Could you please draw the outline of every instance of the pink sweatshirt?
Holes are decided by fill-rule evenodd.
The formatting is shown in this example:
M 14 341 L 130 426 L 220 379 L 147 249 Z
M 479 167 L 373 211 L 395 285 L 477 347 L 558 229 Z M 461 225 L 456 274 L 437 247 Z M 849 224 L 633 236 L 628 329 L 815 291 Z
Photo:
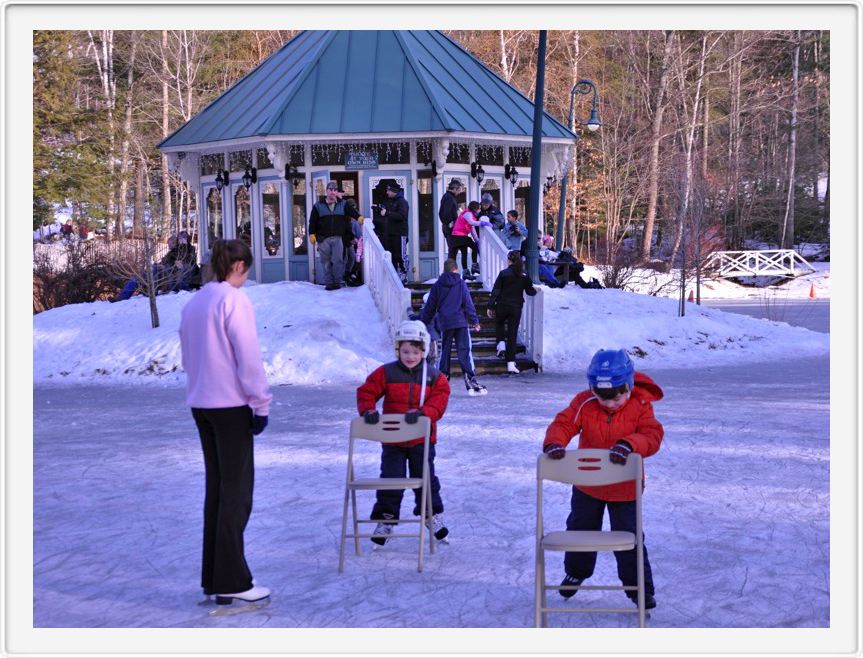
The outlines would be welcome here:
M 264 371 L 257 333 L 254 310 L 250 300 L 243 292 L 227 283 L 213 281 L 203 286 L 182 309 L 180 328 L 182 364 L 187 376 L 186 401 L 189 407 L 211 409 L 249 405 L 257 416 L 269 415 L 269 405 L 272 399 Z

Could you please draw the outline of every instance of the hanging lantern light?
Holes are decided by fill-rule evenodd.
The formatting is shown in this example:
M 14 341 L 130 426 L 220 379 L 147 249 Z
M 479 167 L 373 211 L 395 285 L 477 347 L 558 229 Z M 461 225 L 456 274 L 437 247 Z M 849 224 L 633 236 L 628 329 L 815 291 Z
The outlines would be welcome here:
M 249 189 L 252 184 L 257 182 L 257 172 L 256 168 L 246 165 L 245 172 L 242 177 L 242 181 L 244 186 Z
M 229 184 L 229 172 L 226 170 L 222 171 L 220 170 L 215 178 L 215 182 L 217 189 L 221 192 L 222 189 Z

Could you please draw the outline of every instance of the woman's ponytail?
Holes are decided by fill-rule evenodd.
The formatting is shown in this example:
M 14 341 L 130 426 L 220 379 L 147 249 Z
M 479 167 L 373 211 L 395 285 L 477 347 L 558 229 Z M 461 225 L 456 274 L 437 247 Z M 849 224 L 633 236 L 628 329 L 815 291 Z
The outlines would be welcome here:
M 238 261 L 242 261 L 246 271 L 250 268 L 253 262 L 252 252 L 247 244 L 240 240 L 217 240 L 213 245 L 210 263 L 217 281 L 221 282 L 226 280 L 234 263 Z

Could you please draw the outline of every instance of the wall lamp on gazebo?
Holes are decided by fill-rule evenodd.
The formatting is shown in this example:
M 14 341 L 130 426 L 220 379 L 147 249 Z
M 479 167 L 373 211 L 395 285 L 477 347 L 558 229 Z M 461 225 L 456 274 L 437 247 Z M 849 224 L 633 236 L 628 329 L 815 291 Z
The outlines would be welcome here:
M 257 169 L 250 165 L 246 165 L 245 172 L 242 177 L 242 181 L 244 186 L 249 189 L 252 184 L 257 182 Z
M 509 163 L 505 165 L 504 174 L 505 178 L 509 180 L 513 186 L 517 183 L 519 175 L 514 165 Z
M 304 178 L 304 175 L 299 173 L 296 165 L 287 165 L 285 172 L 285 180 L 291 182 L 295 180 Z
M 471 177 L 476 178 L 478 183 L 482 183 L 484 179 L 485 173 L 482 165 L 474 161 L 471 164 Z
M 229 184 L 229 172 L 226 170 L 218 172 L 215 179 L 215 183 L 218 191 L 222 191 L 223 187 Z

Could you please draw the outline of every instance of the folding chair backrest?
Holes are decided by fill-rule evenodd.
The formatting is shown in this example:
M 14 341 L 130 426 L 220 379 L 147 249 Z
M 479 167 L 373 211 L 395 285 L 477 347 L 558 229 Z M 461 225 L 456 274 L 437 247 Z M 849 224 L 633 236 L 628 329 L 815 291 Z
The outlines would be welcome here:
M 364 439 L 386 443 L 397 443 L 419 438 L 424 438 L 430 435 L 431 424 L 429 418 L 420 416 L 416 424 L 409 424 L 405 422 L 403 414 L 382 414 L 378 423 L 369 425 L 362 417 L 353 419 L 350 428 L 350 437 L 356 439 Z
M 642 457 L 634 453 L 630 454 L 625 465 L 614 464 L 609 461 L 609 450 L 599 449 L 579 449 L 567 451 L 564 459 L 554 460 L 543 454 L 538 459 L 537 476 L 539 480 L 548 480 L 585 486 L 596 486 L 628 481 L 635 481 L 639 490 L 642 478 Z

